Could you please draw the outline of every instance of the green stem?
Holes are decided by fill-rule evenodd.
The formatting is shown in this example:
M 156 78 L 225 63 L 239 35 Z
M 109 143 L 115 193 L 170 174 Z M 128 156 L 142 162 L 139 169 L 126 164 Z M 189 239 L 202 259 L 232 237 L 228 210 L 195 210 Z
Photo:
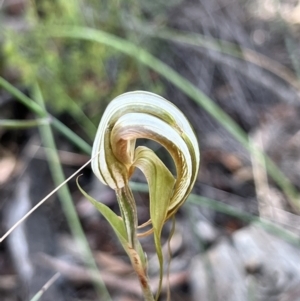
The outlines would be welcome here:
M 155 301 L 150 287 L 146 269 L 145 266 L 144 261 L 141 257 L 143 252 L 139 243 L 137 236 L 137 213 L 135 200 L 130 187 L 127 185 L 122 188 L 116 190 L 116 194 L 124 223 L 127 233 L 128 241 L 129 245 L 127 251 L 128 255 L 130 258 L 133 267 L 137 275 L 144 295 L 145 301 Z
M 151 290 L 148 277 L 144 268 L 142 262 L 138 253 L 135 249 L 130 248 L 128 252 L 129 258 L 130 256 L 131 263 L 138 277 L 143 293 L 145 301 L 153 301 L 155 300 L 151 291 Z
M 117 189 L 115 190 L 116 194 L 121 213 L 125 226 L 129 243 L 131 248 L 136 249 L 137 245 L 137 236 L 136 232 L 137 226 L 137 213 L 135 201 L 133 195 L 129 186 L 124 186 L 123 188 Z

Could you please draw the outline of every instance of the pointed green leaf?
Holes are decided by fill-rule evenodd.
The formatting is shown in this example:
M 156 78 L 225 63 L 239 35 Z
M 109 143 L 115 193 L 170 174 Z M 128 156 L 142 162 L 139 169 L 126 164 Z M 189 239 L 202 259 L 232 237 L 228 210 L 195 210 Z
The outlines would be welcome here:
M 129 244 L 128 240 L 125 226 L 123 221 L 121 217 L 116 214 L 108 207 L 102 203 L 101 203 L 97 201 L 85 192 L 81 187 L 78 182 L 78 178 L 76 179 L 77 185 L 78 187 L 81 192 L 97 209 L 105 218 L 109 223 L 111 225 L 119 240 L 127 254 L 130 256 L 131 252 L 129 250 Z M 139 241 L 137 243 L 137 247 L 138 253 L 144 269 L 146 269 L 147 261 L 145 254 Z
M 76 179 L 77 185 L 78 187 L 81 192 L 97 209 L 105 218 L 109 223 L 112 227 L 117 236 L 125 249 L 126 250 L 128 246 L 128 241 L 125 227 L 122 219 L 116 214 L 108 207 L 102 203 L 98 202 L 84 191 L 81 187 L 78 182 L 78 178 Z

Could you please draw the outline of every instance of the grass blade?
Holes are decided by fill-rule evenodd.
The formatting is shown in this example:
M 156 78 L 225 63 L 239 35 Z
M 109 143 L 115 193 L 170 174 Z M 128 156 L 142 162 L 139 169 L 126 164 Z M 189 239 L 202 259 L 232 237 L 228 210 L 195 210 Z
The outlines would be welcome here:
M 262 219 L 258 216 L 253 215 L 239 210 L 234 207 L 218 201 L 205 197 L 199 196 L 191 193 L 187 200 L 188 203 L 206 207 L 216 211 L 216 212 L 220 212 L 225 214 L 236 218 L 246 222 L 252 222 L 263 228 L 273 234 L 276 235 L 297 246 L 300 246 L 300 240 L 298 236 L 287 230 L 279 226 L 274 223 L 264 219 Z M 149 192 L 148 191 L 148 185 L 143 183 L 130 182 L 130 186 L 133 190 L 145 193 Z
M 42 119 L 30 120 L 8 120 L 0 119 L 0 127 L 8 129 L 25 129 L 39 126 L 40 125 L 50 124 L 50 119 L 46 118 L 40 118 Z
M 273 162 L 272 160 L 248 141 L 248 137 L 245 131 L 227 114 L 215 103 L 194 85 L 183 77 L 173 69 L 143 49 L 121 38 L 102 31 L 83 27 L 60 27 L 58 28 L 52 28 L 48 30 L 48 34 L 53 37 L 72 38 L 88 40 L 106 45 L 115 49 L 134 58 L 155 71 L 165 78 L 188 96 L 209 113 L 215 119 L 237 140 L 250 152 L 256 157 L 259 162 L 265 162 L 268 173 L 287 196 L 292 206 L 300 212 L 299 196 L 296 189 L 289 180 Z
M 58 196 L 61 202 L 63 210 L 65 215 L 71 232 L 82 252 L 85 261 L 88 267 L 95 271 L 99 271 L 94 260 L 92 252 L 90 248 L 84 232 L 81 225 L 74 205 L 72 199 L 68 186 L 64 185 L 58 192 Z M 60 163 L 59 158 L 54 139 L 50 125 L 44 125 L 40 127 L 40 131 L 43 143 L 47 150 L 46 154 L 48 159 L 49 166 L 55 186 L 59 185 L 66 180 Z M 102 280 L 100 280 L 95 283 L 99 296 L 105 300 L 110 300 L 109 294 Z M 42 95 L 40 90 L 37 84 L 36 84 L 33 91 L 34 97 L 39 104 L 41 108 L 44 108 L 44 103 Z
M 92 149 L 90 145 L 72 131 L 60 121 L 54 117 L 48 114 L 48 112 L 30 98 L 23 93 L 12 85 L 2 77 L 0 75 L 0 86 L 13 95 L 18 100 L 24 105 L 29 108 L 32 112 L 36 113 L 39 117 L 44 118 L 50 118 L 52 125 L 69 140 L 80 149 L 85 153 L 90 154 Z
M 214 210 L 234 217 L 247 222 L 252 222 L 256 224 L 262 228 L 277 236 L 282 238 L 291 243 L 297 246 L 300 246 L 300 240 L 298 236 L 287 230 L 269 221 L 242 211 L 238 210 L 234 207 L 215 200 L 209 198 L 203 197 L 193 194 L 192 193 L 188 199 L 188 202 L 197 205 L 203 206 Z
M 247 61 L 271 72 L 285 81 L 296 89 L 300 91 L 300 82 L 296 75 L 288 68 L 276 61 L 260 53 L 256 52 L 251 49 L 243 47 L 234 43 L 218 39 L 195 33 L 173 30 L 165 27 L 163 28 L 155 28 L 153 25 L 145 23 L 140 23 L 134 28 L 136 28 L 145 34 L 153 37 L 188 45 L 209 49 L 215 51 L 243 60 Z

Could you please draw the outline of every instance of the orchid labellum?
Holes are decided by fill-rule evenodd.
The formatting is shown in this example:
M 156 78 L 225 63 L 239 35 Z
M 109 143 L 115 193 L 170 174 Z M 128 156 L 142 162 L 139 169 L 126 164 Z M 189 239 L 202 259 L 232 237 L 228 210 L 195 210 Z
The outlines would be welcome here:
M 129 180 L 135 169 L 140 169 L 144 174 L 147 180 L 149 188 L 150 210 L 150 221 L 143 226 L 151 224 L 152 229 L 139 235 L 146 235 L 153 232 L 155 245 L 161 268 L 160 280 L 162 277 L 162 265 L 163 261 L 160 241 L 161 233 L 164 223 L 174 215 L 187 198 L 193 186 L 197 176 L 200 161 L 199 148 L 196 137 L 188 121 L 181 111 L 169 101 L 155 94 L 142 91 L 124 93 L 111 101 L 104 113 L 100 122 L 93 146 L 92 157 L 92 167 L 93 171 L 100 181 L 115 190 L 119 204 L 122 218 L 117 217 L 108 207 L 89 198 L 108 220 L 114 229 L 130 257 L 135 256 L 140 260 L 140 265 L 146 270 L 145 259 L 137 237 L 138 222 L 135 202 L 129 186 Z M 144 146 L 134 147 L 138 138 L 144 138 L 156 141 L 166 149 L 173 159 L 176 169 L 176 173 L 174 176 L 152 150 Z

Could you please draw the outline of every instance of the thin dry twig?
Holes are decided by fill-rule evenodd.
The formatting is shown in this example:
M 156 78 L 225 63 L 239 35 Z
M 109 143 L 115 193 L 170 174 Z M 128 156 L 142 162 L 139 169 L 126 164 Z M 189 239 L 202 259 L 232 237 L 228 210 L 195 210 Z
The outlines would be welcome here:
M 94 157 L 89 160 L 83 165 L 75 172 L 63 182 L 53 190 L 47 195 L 38 203 L 26 214 L 25 214 L 23 218 L 22 218 L 11 227 L 0 239 L 0 244 L 6 238 L 10 235 L 11 231 L 12 232 L 26 219 L 38 208 L 47 200 L 64 185 L 76 175 L 92 161 L 98 154 L 97 153 Z
M 48 290 L 50 286 L 52 286 L 53 283 L 60 277 L 60 273 L 58 272 L 50 278 L 41 289 L 30 301 L 38 301 L 45 292 L 46 291 Z

